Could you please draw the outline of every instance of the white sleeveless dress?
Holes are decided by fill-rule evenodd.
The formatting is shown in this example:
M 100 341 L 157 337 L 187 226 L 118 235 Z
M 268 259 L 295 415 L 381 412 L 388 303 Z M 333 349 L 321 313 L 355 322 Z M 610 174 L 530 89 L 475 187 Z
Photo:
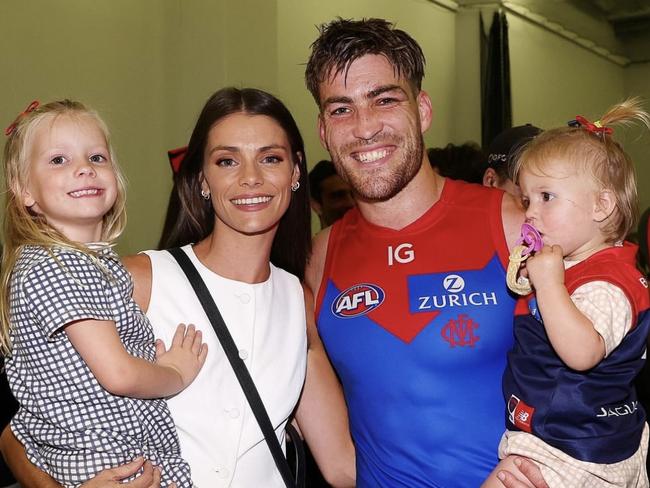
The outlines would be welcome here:
M 168 401 L 180 440 L 182 456 L 191 466 L 193 480 L 197 488 L 229 487 L 240 488 L 279 487 L 284 485 L 261 432 L 232 369 L 204 312 L 185 276 L 173 257 L 165 251 L 146 251 L 152 262 L 152 292 L 147 314 L 153 326 L 155 336 L 169 346 L 178 323 L 193 324 L 201 331 L 209 349 L 206 363 L 196 379 L 189 387 Z M 249 284 L 223 278 L 202 265 L 189 245 L 183 247 L 209 288 L 261 396 L 280 442 L 284 446 L 284 427 L 298 400 L 305 378 L 307 346 L 303 290 L 297 277 L 272 265 L 269 279 L 263 283 Z

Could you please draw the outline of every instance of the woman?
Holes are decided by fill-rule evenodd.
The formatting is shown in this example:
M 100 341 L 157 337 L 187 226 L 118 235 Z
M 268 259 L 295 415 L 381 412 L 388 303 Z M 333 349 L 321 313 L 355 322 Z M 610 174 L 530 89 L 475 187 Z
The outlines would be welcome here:
M 278 99 L 260 90 L 227 88 L 216 92 L 205 104 L 191 137 L 187 153 L 175 184 L 182 207 L 171 238 L 176 243 L 195 242 L 183 248 L 206 281 L 259 391 L 280 441 L 284 440 L 284 427 L 301 395 L 296 418 L 328 481 L 336 485 L 354 485 L 354 459 L 342 394 L 313 327 L 312 296 L 290 272 L 302 279 L 310 245 L 309 206 L 306 166 L 302 138 L 290 113 Z M 168 402 L 181 440 L 182 455 L 191 464 L 193 481 L 199 486 L 284 486 L 238 383 L 197 300 L 173 259 L 165 251 L 153 251 L 124 260 L 135 281 L 134 297 L 151 319 L 157 336 L 169 344 L 170 323 L 192 322 L 202 330 L 211 351 L 200 375 L 192 385 Z M 4 431 L 2 448 L 23 486 L 58 486 L 28 464 L 10 432 Z M 141 459 L 129 465 L 104 472 L 83 486 L 91 487 L 118 486 L 119 481 L 141 466 Z M 145 476 L 123 486 L 158 486 L 158 473 L 145 464 Z

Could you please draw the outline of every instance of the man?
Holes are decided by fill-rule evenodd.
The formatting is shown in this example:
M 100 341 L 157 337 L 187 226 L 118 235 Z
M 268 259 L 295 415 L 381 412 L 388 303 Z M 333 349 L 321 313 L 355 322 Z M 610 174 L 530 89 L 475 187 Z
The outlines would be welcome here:
M 542 130 L 530 124 L 526 124 L 504 130 L 491 142 L 488 151 L 487 161 L 486 163 L 487 167 L 484 172 L 482 181 L 484 186 L 499 188 L 519 198 L 521 195 L 518 185 L 513 181 L 511 176 L 514 165 L 520 153 L 529 141 L 542 132 Z
M 504 427 L 504 404 L 501 393 L 501 377 L 511 343 L 514 301 L 505 288 L 505 266 L 509 249 L 518 237 L 523 217 L 513 198 L 498 191 L 443 178 L 427 162 L 422 136 L 432 119 L 431 100 L 421 88 L 425 60 L 419 45 L 407 34 L 381 19 L 354 21 L 340 19 L 322 27 L 307 64 L 306 82 L 320 109 L 319 122 L 320 139 L 341 176 L 352 186 L 358 206 L 315 238 L 313 254 L 306 277 L 315 294 L 319 333 L 344 387 L 357 454 L 357 487 L 478 487 L 497 463 L 497 446 Z M 506 486 L 525 486 L 508 476 Z
M 448 178 L 457 179 L 472 183 L 482 184 L 486 156 L 483 150 L 476 142 L 469 141 L 461 145 L 450 143 L 443 147 L 435 147 L 427 149 L 427 154 L 429 162 L 439 175 Z
M 319 218 L 322 229 L 326 228 L 342 217 L 347 211 L 355 205 L 350 185 L 346 182 L 337 174 L 334 166 L 331 161 L 325 160 L 320 160 L 309 173 L 309 179 L 311 202 L 312 208 Z

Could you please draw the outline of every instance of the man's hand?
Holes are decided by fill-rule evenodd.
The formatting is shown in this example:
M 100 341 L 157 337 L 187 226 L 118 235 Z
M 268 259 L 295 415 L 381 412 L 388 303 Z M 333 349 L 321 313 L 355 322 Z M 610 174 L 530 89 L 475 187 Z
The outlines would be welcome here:
M 92 479 L 82 484 L 80 488 L 160 488 L 160 468 L 154 468 L 150 462 L 140 457 L 127 464 L 110 469 L 104 470 L 99 473 Z M 136 473 L 141 467 L 143 470 L 142 474 L 134 480 L 127 483 L 122 483 L 122 480 Z M 176 488 L 176 484 L 170 484 L 167 488 Z
M 514 463 L 520 472 L 516 476 L 509 471 L 501 470 L 497 473 L 497 477 L 506 488 L 529 488 L 531 485 L 536 488 L 549 488 L 543 477 L 539 468 L 534 463 L 527 459 L 518 457 L 514 459 Z M 523 475 L 528 482 L 521 481 L 520 476 Z
M 196 377 L 205 362 L 207 354 L 207 345 L 202 342 L 202 332 L 196 330 L 195 326 L 191 324 L 186 327 L 184 324 L 179 324 L 174 335 L 170 349 L 167 352 L 163 343 L 159 340 L 156 341 L 156 363 L 173 369 L 179 374 L 183 388 L 187 387 Z

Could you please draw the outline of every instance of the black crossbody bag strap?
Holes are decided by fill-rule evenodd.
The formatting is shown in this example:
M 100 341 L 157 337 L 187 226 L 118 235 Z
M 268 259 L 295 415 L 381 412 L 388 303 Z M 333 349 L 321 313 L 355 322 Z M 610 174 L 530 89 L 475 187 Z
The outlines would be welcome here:
M 290 467 L 285 457 L 266 410 L 248 370 L 239 355 L 238 349 L 211 295 L 199 273 L 185 252 L 179 248 L 174 248 L 167 250 L 175 259 L 187 277 L 207 315 L 248 401 L 264 436 L 275 463 L 287 488 L 294 488 L 298 486 L 292 475 Z M 298 461 L 296 479 L 300 480 L 304 473 L 300 468 L 304 469 L 304 458 L 302 463 Z

